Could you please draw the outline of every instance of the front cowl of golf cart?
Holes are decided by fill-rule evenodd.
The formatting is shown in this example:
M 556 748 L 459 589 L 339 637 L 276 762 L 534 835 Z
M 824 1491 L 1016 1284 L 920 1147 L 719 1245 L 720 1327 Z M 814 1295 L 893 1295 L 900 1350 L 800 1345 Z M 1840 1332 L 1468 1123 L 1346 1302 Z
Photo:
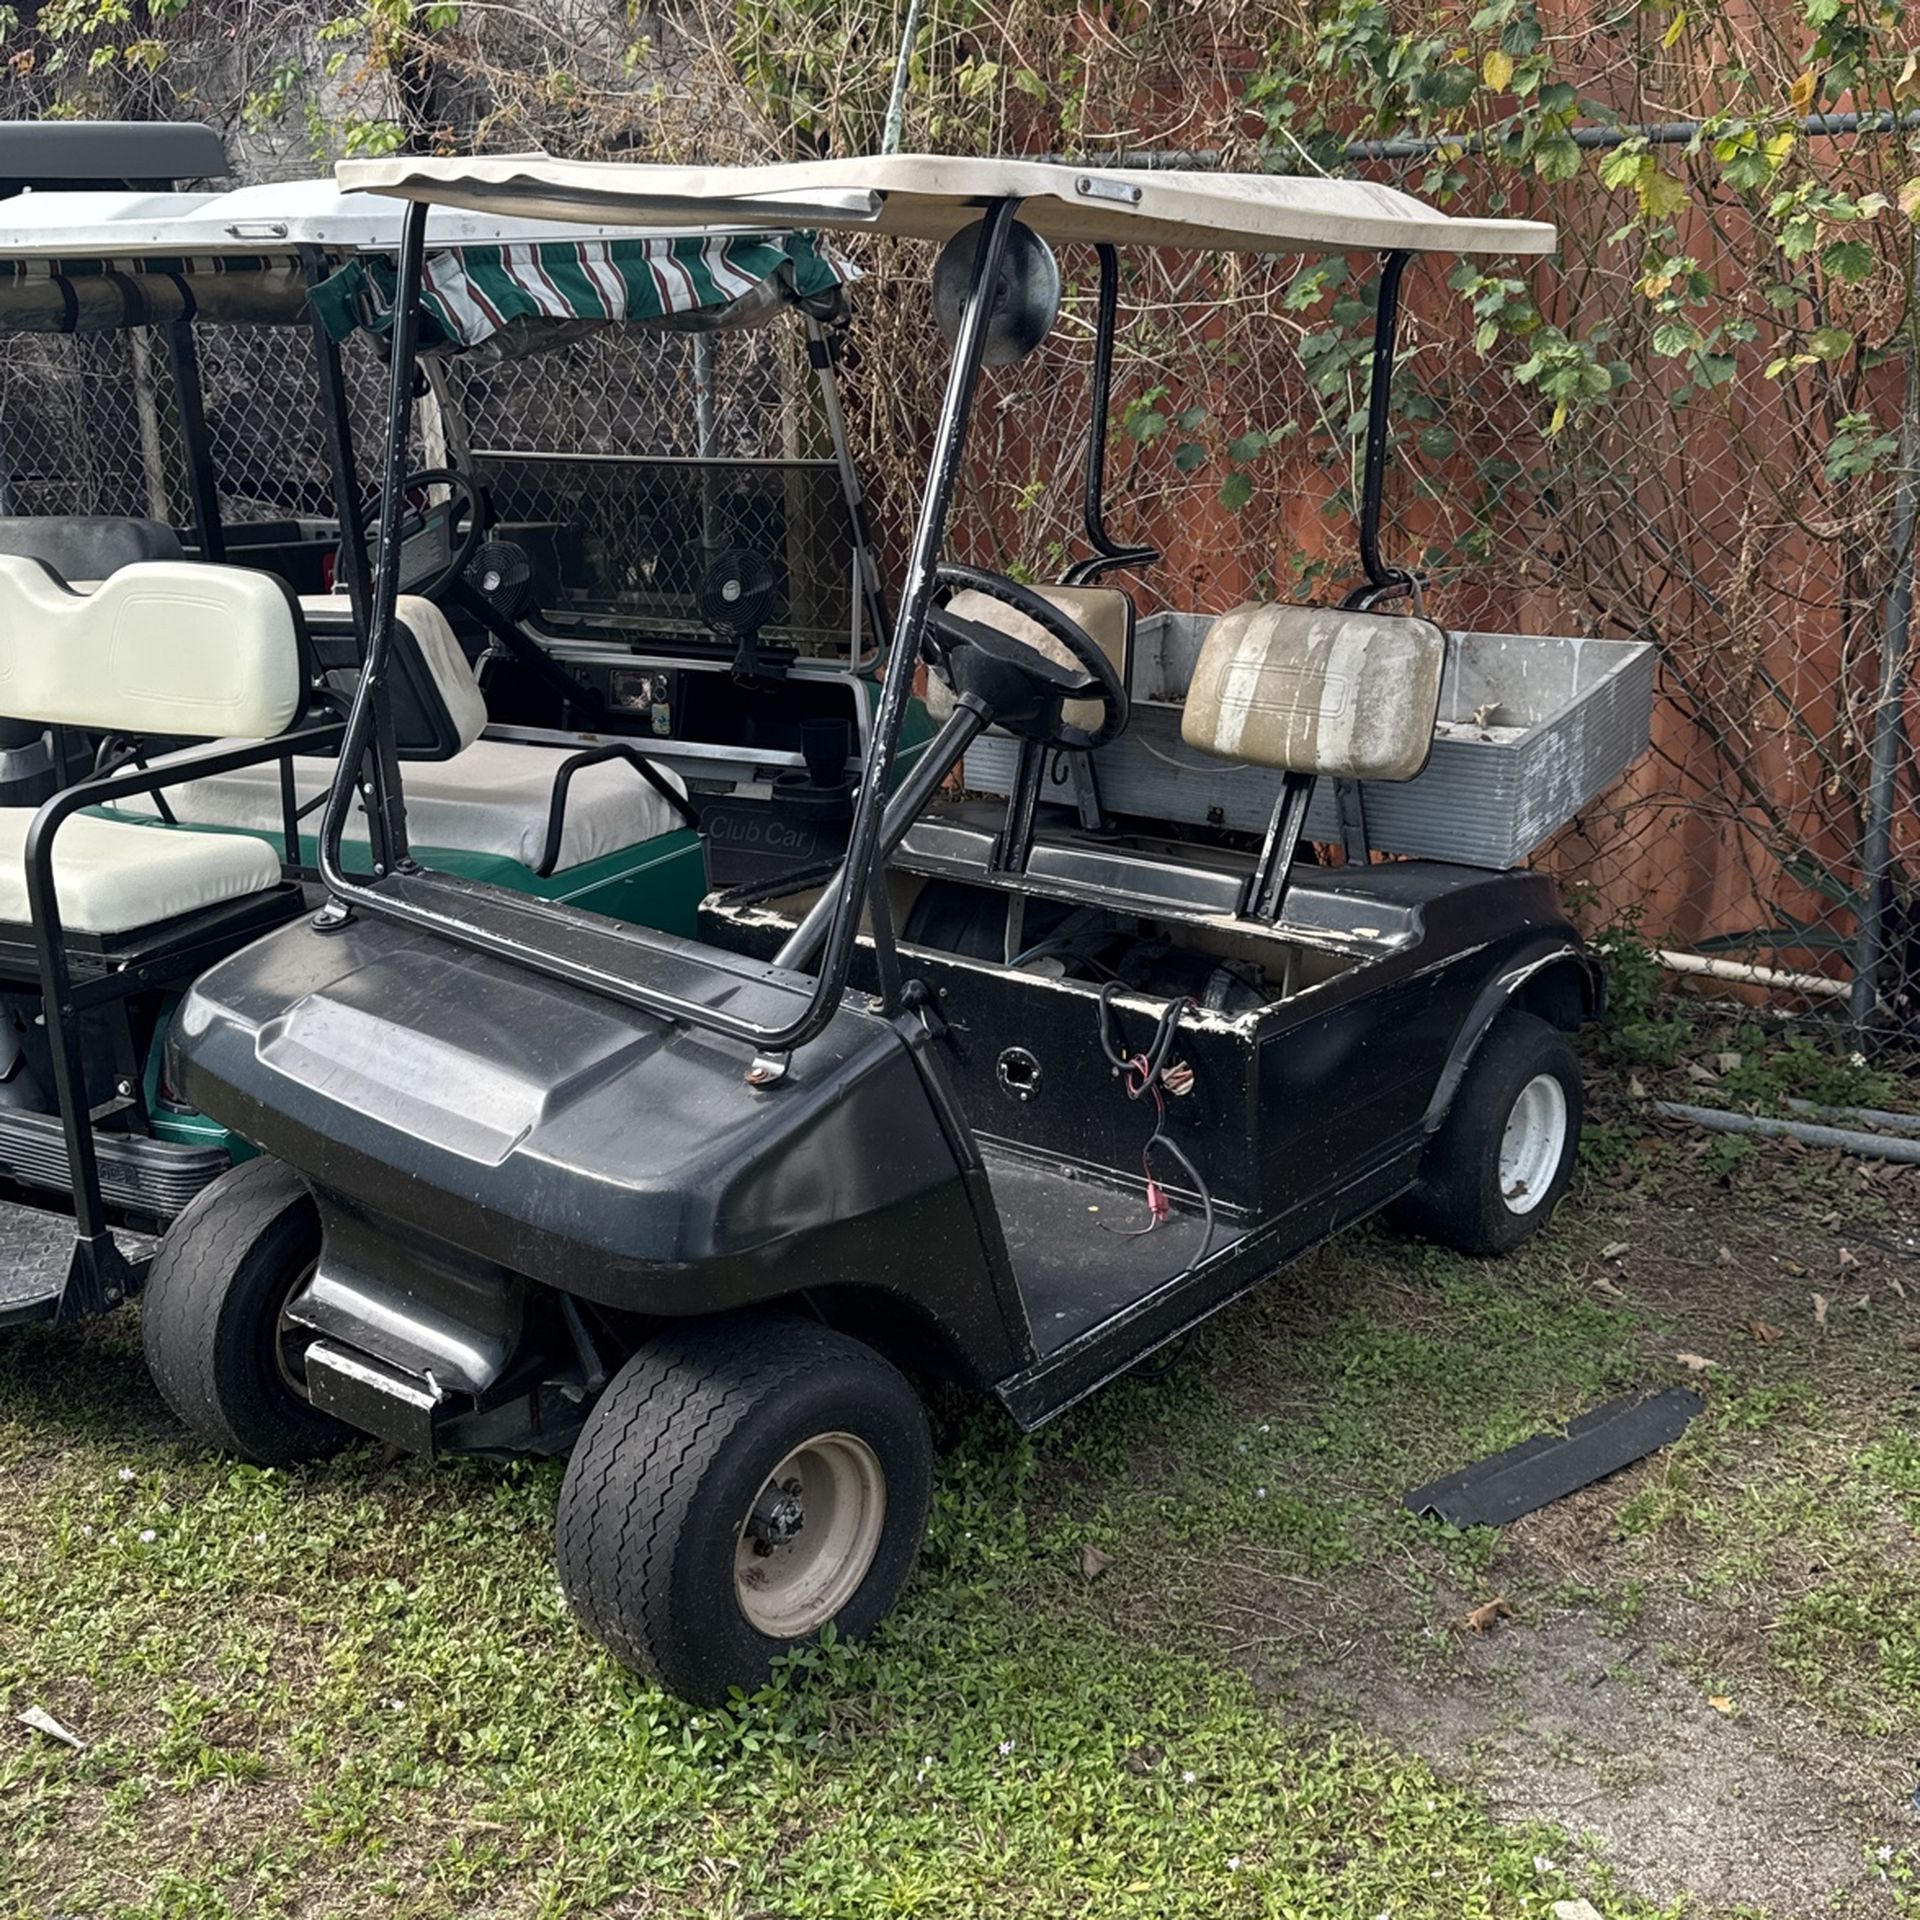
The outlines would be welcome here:
M 789 1301 L 828 1321 L 855 1303 L 863 1325 L 890 1327 L 901 1359 L 981 1382 L 1016 1363 L 1021 1321 L 983 1245 L 963 1129 L 946 1125 L 916 1057 L 924 1031 L 846 1005 L 771 1087 L 749 1085 L 749 1049 L 376 919 L 358 917 L 335 929 L 296 925 L 201 976 L 176 1023 L 174 1078 L 196 1104 L 304 1174 L 321 1216 L 318 1264 L 285 1308 L 307 1397 L 348 1424 L 418 1450 L 564 1447 L 594 1395 L 648 1323 Z M 656 935 L 663 966 L 705 975 L 711 995 L 792 992 L 782 971 Z

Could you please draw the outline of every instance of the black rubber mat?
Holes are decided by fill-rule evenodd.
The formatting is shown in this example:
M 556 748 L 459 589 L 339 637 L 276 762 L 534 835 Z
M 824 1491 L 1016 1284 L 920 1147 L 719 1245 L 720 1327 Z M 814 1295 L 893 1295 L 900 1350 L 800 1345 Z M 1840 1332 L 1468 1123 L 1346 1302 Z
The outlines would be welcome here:
M 1704 1404 L 1690 1389 L 1676 1387 L 1647 1397 L 1618 1399 L 1582 1415 L 1563 1430 L 1541 1434 L 1407 1494 L 1404 1504 L 1413 1511 L 1460 1527 L 1501 1525 L 1578 1491 L 1677 1439 Z

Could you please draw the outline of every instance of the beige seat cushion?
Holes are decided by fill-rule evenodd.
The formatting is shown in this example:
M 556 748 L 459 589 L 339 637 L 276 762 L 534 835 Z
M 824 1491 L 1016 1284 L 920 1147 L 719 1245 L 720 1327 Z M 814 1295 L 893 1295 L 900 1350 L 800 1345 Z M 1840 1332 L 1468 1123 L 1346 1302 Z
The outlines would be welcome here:
M 281 865 L 272 850 L 261 841 L 238 836 L 188 832 L 79 813 L 61 824 L 54 842 L 54 883 L 61 921 L 68 930 L 94 934 L 126 932 L 272 888 L 281 880 Z M 0 921 L 24 925 L 29 919 L 24 850 L 34 808 L 0 808 Z
M 1420 773 L 1431 751 L 1446 650 L 1443 630 L 1423 618 L 1289 605 L 1247 604 L 1217 618 L 1205 637 L 1182 714 L 1182 737 L 1188 745 L 1218 756 L 1287 771 L 1359 780 L 1402 781 Z
M 1130 596 L 1121 588 L 1045 586 L 1034 590 L 1083 628 L 1113 664 L 1123 686 L 1126 682 L 1134 616 Z M 1030 617 L 985 593 L 968 589 L 954 595 L 947 605 L 954 615 L 994 629 L 1035 648 L 1041 655 L 1062 665 L 1077 665 L 1068 649 Z M 1068 701 L 1062 711 L 1066 723 L 1091 731 L 1101 723 L 1104 710 L 1098 699 Z M 930 675 L 926 705 L 936 722 L 943 722 L 952 711 L 952 693 L 936 675 Z

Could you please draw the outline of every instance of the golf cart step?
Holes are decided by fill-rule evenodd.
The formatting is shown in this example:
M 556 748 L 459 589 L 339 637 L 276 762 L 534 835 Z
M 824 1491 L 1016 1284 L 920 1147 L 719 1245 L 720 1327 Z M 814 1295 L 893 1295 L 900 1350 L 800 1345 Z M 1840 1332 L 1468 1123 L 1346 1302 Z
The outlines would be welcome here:
M 1182 1196 L 1168 1194 L 1172 1212 L 1152 1231 L 1142 1231 L 1151 1217 L 1141 1184 L 1115 1185 L 1078 1177 L 1063 1169 L 987 1145 L 982 1154 L 1037 1352 L 1049 1355 L 1182 1274 L 1199 1258 L 1205 1233 L 1202 1209 Z M 1218 1217 L 1211 1247 L 1216 1254 L 1245 1231 L 1238 1222 Z
M 166 1219 L 173 1216 L 232 1163 L 225 1148 L 189 1146 L 130 1134 L 95 1130 L 94 1141 L 103 1195 L 107 1202 Z M 18 1109 L 0 1109 L 0 1174 L 26 1185 L 62 1192 L 71 1191 L 71 1175 L 61 1124 L 57 1116 Z
M 0 1206 L 0 1327 L 57 1319 L 73 1263 L 76 1243 L 74 1222 L 70 1215 L 24 1206 Z M 114 1241 L 136 1280 L 143 1277 L 157 1243 L 148 1236 L 116 1232 Z

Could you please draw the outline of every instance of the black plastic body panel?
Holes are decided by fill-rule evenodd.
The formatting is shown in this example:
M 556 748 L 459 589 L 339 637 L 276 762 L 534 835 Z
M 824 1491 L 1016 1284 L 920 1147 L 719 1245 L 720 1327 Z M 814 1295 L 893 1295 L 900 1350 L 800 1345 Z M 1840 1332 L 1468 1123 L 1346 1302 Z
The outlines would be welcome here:
M 429 1244 L 436 1260 L 516 1273 L 604 1307 L 645 1317 L 707 1314 L 826 1290 L 865 1289 L 934 1337 L 954 1371 L 986 1383 L 1024 1364 L 1030 1350 L 1003 1261 L 977 1217 L 974 1173 L 916 1058 L 919 1034 L 849 1003 L 771 1088 L 748 1086 L 749 1050 L 388 923 L 358 918 L 335 930 L 293 926 L 202 975 L 173 1025 L 174 1081 L 193 1104 L 301 1170 L 329 1208 L 394 1241 Z M 733 960 L 718 976 L 777 998 L 792 992 L 792 976 Z
M 1506 995 L 1503 976 L 1543 953 L 1588 965 L 1543 876 L 1399 861 L 1369 868 L 1339 890 L 1411 917 L 1415 938 L 1357 954 L 1345 971 L 1291 997 L 1241 1015 L 1188 1013 L 1174 1055 L 1194 1070 L 1193 1092 L 1168 1104 L 1167 1129 L 1200 1167 L 1217 1201 L 1251 1219 L 1269 1221 L 1322 1194 L 1360 1182 L 1376 1167 L 1417 1157 L 1445 1110 L 1433 1104 L 1463 1046 L 1475 1045 Z M 902 969 L 930 987 L 956 1041 L 939 1055 L 968 1125 L 980 1136 L 1010 1140 L 1025 1151 L 1131 1176 L 1149 1120 L 1119 1090 L 1097 1040 L 1097 988 L 903 944 Z M 712 937 L 760 956 L 777 949 L 789 920 L 765 908 L 735 917 L 709 903 L 704 918 Z M 1128 1043 L 1148 1043 L 1161 1002 L 1121 999 L 1120 1028 Z M 1030 1079 L 1010 1089 L 1001 1062 L 1012 1049 L 1024 1055 Z M 872 945 L 863 939 L 853 975 L 856 986 L 874 986 Z

